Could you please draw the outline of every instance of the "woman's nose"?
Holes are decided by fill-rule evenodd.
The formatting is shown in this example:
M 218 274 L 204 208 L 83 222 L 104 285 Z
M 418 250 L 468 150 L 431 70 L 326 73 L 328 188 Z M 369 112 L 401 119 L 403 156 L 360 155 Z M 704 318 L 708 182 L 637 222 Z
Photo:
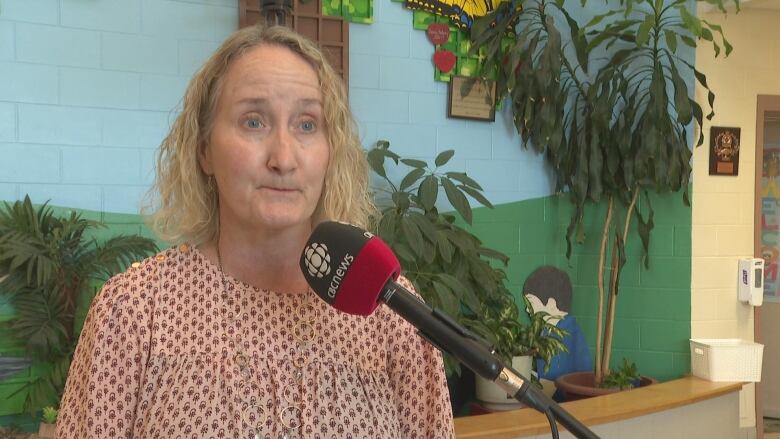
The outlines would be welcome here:
M 273 170 L 280 173 L 286 173 L 294 170 L 297 166 L 297 161 L 294 149 L 295 143 L 293 135 L 285 128 L 280 128 L 275 130 L 275 134 L 272 139 L 272 144 L 269 149 L 268 163 L 268 167 Z

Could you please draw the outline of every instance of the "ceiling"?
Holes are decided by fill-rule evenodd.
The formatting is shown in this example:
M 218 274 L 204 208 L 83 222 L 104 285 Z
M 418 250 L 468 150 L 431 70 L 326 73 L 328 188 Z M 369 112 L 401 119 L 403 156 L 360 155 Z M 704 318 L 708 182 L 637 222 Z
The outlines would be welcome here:
M 768 9 L 780 11 L 780 0 L 740 0 L 741 9 Z M 717 9 L 715 6 L 704 3 L 700 3 L 700 6 L 704 12 L 709 12 Z M 727 9 L 732 10 L 734 9 L 733 2 L 730 0 L 726 0 L 729 5 Z

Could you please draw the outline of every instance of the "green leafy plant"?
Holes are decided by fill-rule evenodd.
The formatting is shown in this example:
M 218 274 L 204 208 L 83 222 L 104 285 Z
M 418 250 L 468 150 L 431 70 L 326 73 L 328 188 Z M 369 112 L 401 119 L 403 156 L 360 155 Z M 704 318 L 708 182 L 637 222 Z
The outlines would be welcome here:
M 56 424 L 57 419 L 58 415 L 58 409 L 51 406 L 43 407 L 42 414 L 42 421 L 47 424 Z
M 631 362 L 626 358 L 623 358 L 623 362 L 622 366 L 616 369 L 612 370 L 609 374 L 604 377 L 601 387 L 608 388 L 619 388 L 620 390 L 629 389 L 635 387 L 640 379 L 639 373 L 635 363 Z
M 0 294 L 4 295 L 16 311 L 15 318 L 10 321 L 10 330 L 32 360 L 32 367 L 40 370 L 38 377 L 29 382 L 17 392 L 25 392 L 24 410 L 32 413 L 44 406 L 58 404 L 61 397 L 72 355 L 78 339 L 76 310 L 83 300 L 90 302 L 95 294 L 88 294 L 92 283 L 104 281 L 131 263 L 157 251 L 157 246 L 152 240 L 138 236 L 117 236 L 101 242 L 88 235 L 90 231 L 105 226 L 97 222 L 84 219 L 77 213 L 57 217 L 52 208 L 44 204 L 36 209 L 28 196 L 23 200 L 0 207 Z
M 549 370 L 552 358 L 562 352 L 568 352 L 568 348 L 562 342 L 563 337 L 568 336 L 568 331 L 564 330 L 549 322 L 550 314 L 544 311 L 535 312 L 527 298 L 523 296 L 525 311 L 528 317 L 529 322 L 523 322 L 513 297 L 509 295 L 503 295 L 488 301 L 483 305 L 484 313 L 477 319 L 471 319 L 467 321 L 468 326 L 485 339 L 492 343 L 497 353 L 505 360 L 506 364 L 511 364 L 511 358 L 515 356 L 529 356 L 542 359 L 545 363 L 545 371 Z M 537 367 L 534 361 L 533 366 Z
M 376 188 L 375 197 L 382 213 L 374 220 L 376 232 L 395 252 L 407 277 L 430 306 L 440 309 L 458 321 L 464 321 L 465 316 L 481 315 L 485 301 L 499 299 L 510 294 L 505 285 L 506 275 L 502 269 L 494 267 L 491 262 L 505 266 L 509 262 L 506 255 L 483 246 L 480 240 L 456 222 L 456 214 L 438 211 L 436 204 L 442 191 L 463 222 L 471 224 L 472 212 L 467 196 L 473 198 L 485 206 L 492 208 L 492 204 L 483 196 L 481 186 L 465 173 L 439 170 L 455 155 L 452 150 L 442 152 L 435 158 L 433 168 L 421 160 L 402 158 L 391 150 L 387 141 L 381 140 L 368 153 L 368 161 L 372 170 L 384 181 L 385 187 Z M 385 165 L 387 160 L 411 168 L 398 185 L 387 176 Z M 447 358 L 447 371 L 459 371 L 458 364 Z
M 571 220 L 566 234 L 567 256 L 571 256 L 572 240 L 583 243 L 585 206 L 590 203 L 605 203 L 608 207 L 602 224 L 598 269 L 598 303 L 595 375 L 598 384 L 609 370 L 617 298 L 621 271 L 626 262 L 625 247 L 632 219 L 636 218 L 645 266 L 654 219 L 648 191 L 660 193 L 682 191 L 684 204 L 689 205 L 687 190 L 691 173 L 689 137 L 693 129 L 702 127 L 704 111 L 693 98 L 683 75 L 688 71 L 707 92 L 710 119 L 715 96 L 708 86 L 706 76 L 679 54 L 682 46 L 696 47 L 698 39 L 711 43 L 717 57 L 722 51 L 727 55 L 733 50 L 719 26 L 698 18 L 688 10 L 688 0 L 620 0 L 620 5 L 582 25 L 567 10 L 565 0 L 513 0 L 499 4 L 495 11 L 475 21 L 470 34 L 472 55 L 480 54 L 484 61 L 482 72 L 495 78 L 499 101 L 506 99 L 523 145 L 544 154 L 555 175 L 556 191 L 567 193 L 573 207 Z M 729 0 L 705 0 L 724 11 Z M 609 275 L 608 289 L 604 286 L 608 269 Z M 697 146 L 704 140 L 700 133 Z

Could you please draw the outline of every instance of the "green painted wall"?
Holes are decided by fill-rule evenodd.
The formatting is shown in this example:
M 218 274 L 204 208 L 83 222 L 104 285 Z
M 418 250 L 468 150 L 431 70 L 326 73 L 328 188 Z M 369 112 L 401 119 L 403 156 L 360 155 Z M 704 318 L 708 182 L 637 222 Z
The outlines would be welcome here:
M 619 362 L 625 356 L 636 362 L 642 373 L 664 380 L 678 377 L 689 372 L 688 340 L 690 336 L 691 210 L 683 204 L 679 193 L 652 197 L 656 226 L 652 236 L 650 250 L 650 268 L 646 271 L 640 264 L 641 247 L 637 235 L 632 232 L 627 247 L 628 262 L 624 269 L 617 311 L 614 362 Z M 574 286 L 572 313 L 577 319 L 592 349 L 595 344 L 595 323 L 597 308 L 596 278 L 600 232 L 605 212 L 604 204 L 590 207 L 586 212 L 586 239 L 583 244 L 575 245 L 571 259 L 565 258 L 565 231 L 569 221 L 570 205 L 565 196 L 552 196 L 501 205 L 493 209 L 475 208 L 472 230 L 487 246 L 506 253 L 511 258 L 507 271 L 511 290 L 519 296 L 525 278 L 539 265 L 552 264 L 568 272 Z M 153 237 L 138 215 L 131 215 L 81 211 L 84 217 L 105 223 L 109 227 L 95 233 L 99 240 L 118 234 L 137 234 Z M 36 373 L 31 371 L 0 383 L 0 425 L 22 422 L 30 417 L 12 415 L 20 412 L 23 394 L 7 397 Z M 6 324 L 13 316 L 13 311 L 0 296 L 0 355 L 19 355 L 21 349 L 8 335 Z M 59 213 L 69 209 L 56 208 Z
M 624 356 L 636 362 L 641 373 L 665 380 L 678 377 L 689 372 L 689 349 L 691 304 L 691 209 L 683 204 L 681 194 L 651 195 L 655 224 L 650 243 L 650 265 L 648 270 L 640 265 L 641 247 L 634 220 L 626 249 L 628 261 L 623 271 L 618 302 L 613 357 L 613 364 L 621 362 Z M 571 211 L 569 200 L 563 195 L 504 204 L 491 209 L 481 208 L 475 210 L 472 230 L 487 246 L 506 253 L 511 258 L 507 272 L 511 290 L 519 297 L 525 278 L 538 266 L 549 264 L 563 269 L 570 275 L 574 290 L 572 310 L 593 351 L 595 343 L 597 304 L 597 269 L 601 229 L 606 211 L 606 203 L 588 208 L 586 212 L 586 238 L 584 244 L 575 244 L 571 258 L 567 261 L 565 234 Z

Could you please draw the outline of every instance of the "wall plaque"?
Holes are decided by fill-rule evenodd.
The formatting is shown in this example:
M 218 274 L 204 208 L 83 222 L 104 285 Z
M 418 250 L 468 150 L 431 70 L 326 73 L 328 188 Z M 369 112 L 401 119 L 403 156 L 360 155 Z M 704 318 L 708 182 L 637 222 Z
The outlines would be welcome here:
M 712 126 L 710 132 L 710 160 L 709 175 L 727 175 L 734 176 L 738 175 L 739 154 L 740 142 L 740 128 L 736 127 L 718 127 Z
M 448 117 L 487 121 L 495 121 L 496 86 L 495 81 L 484 80 L 480 78 L 460 76 L 452 76 L 449 83 L 448 96 Z

